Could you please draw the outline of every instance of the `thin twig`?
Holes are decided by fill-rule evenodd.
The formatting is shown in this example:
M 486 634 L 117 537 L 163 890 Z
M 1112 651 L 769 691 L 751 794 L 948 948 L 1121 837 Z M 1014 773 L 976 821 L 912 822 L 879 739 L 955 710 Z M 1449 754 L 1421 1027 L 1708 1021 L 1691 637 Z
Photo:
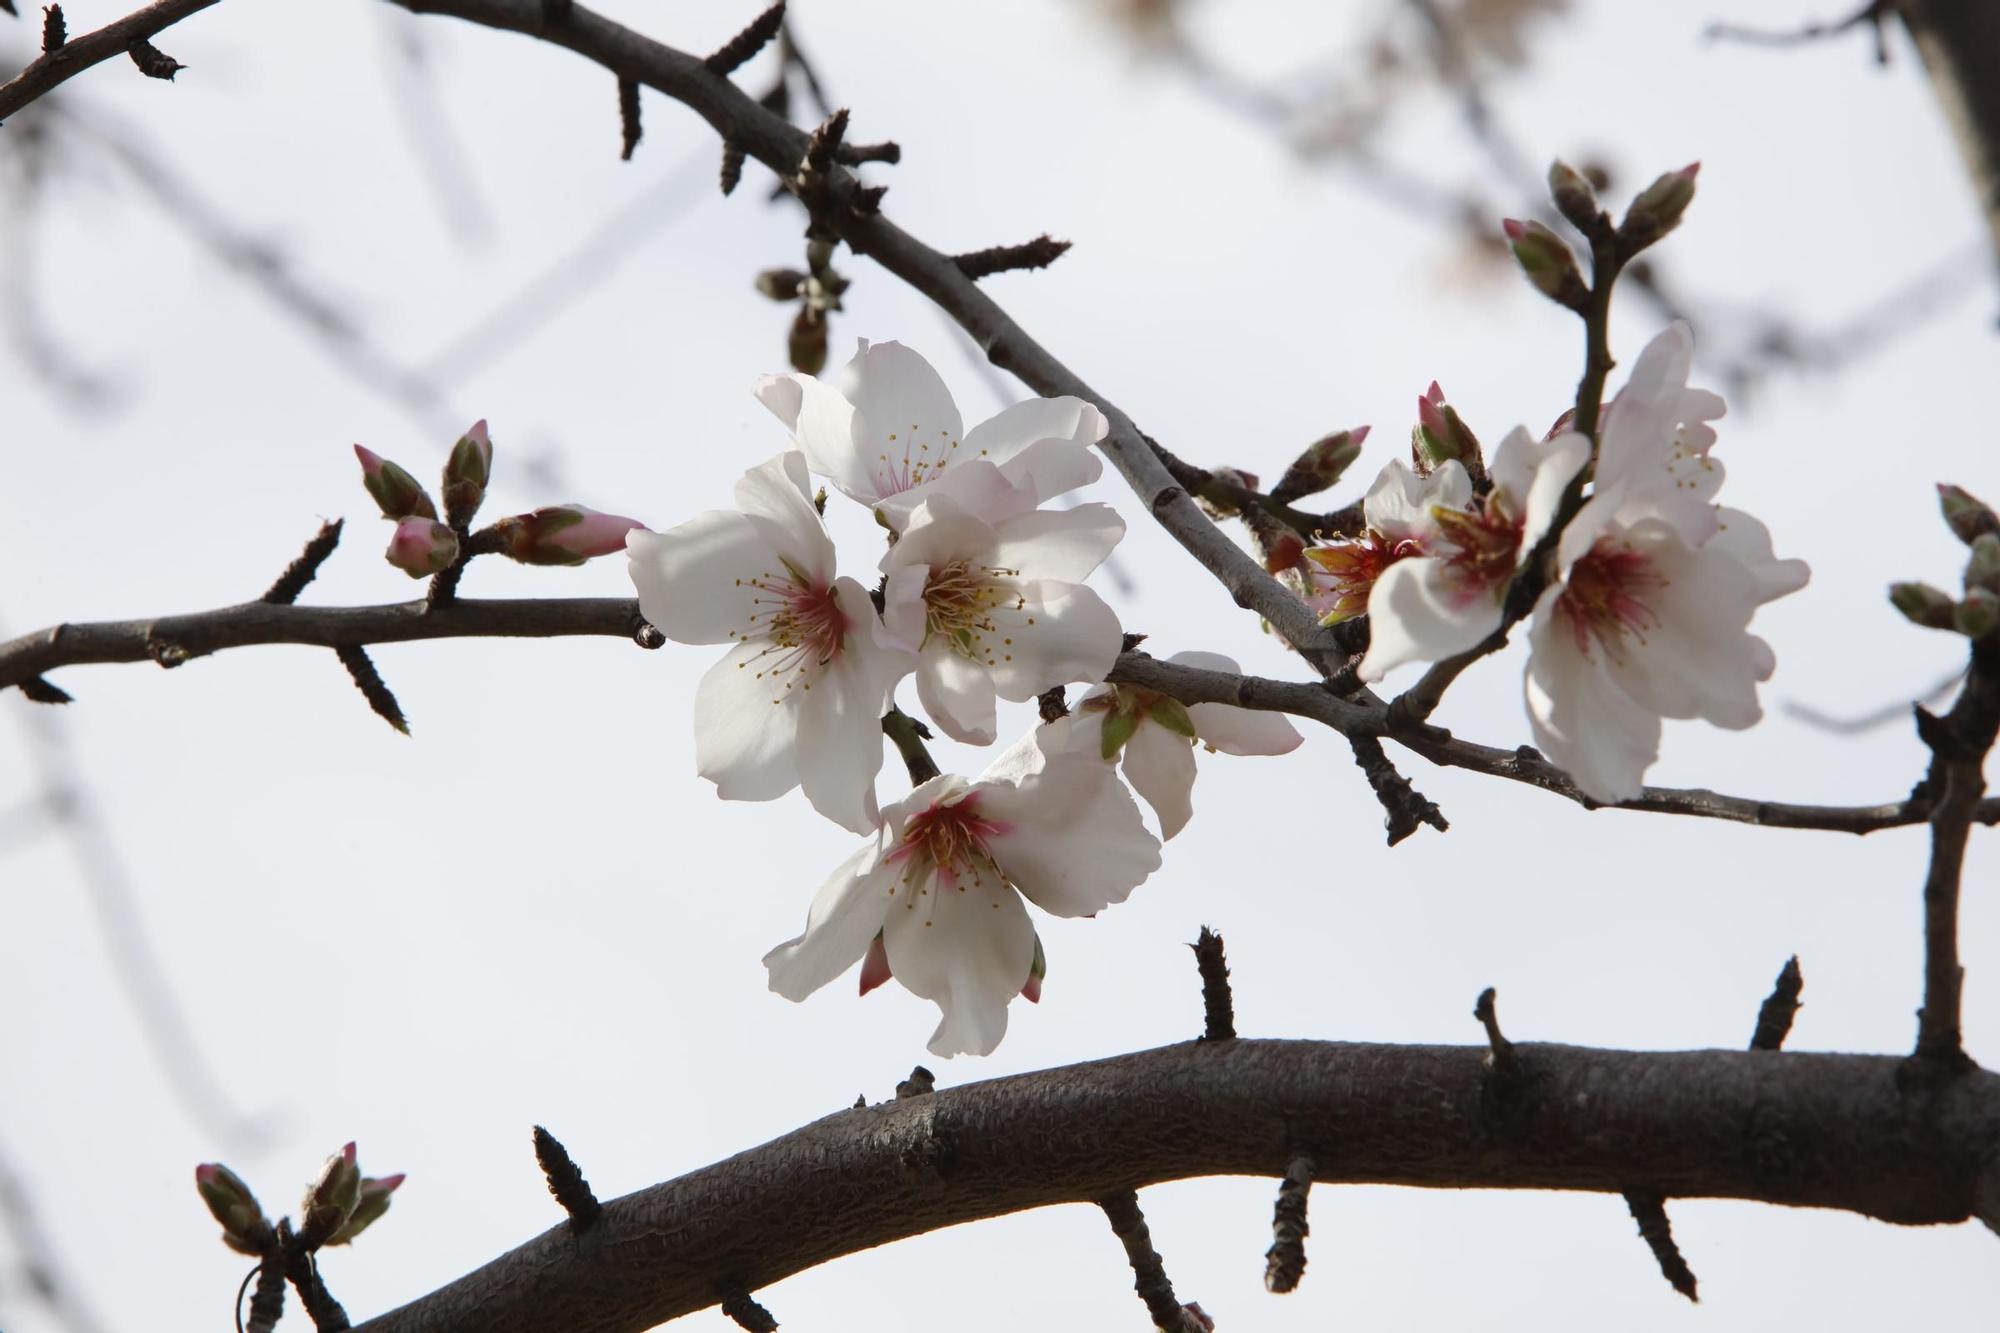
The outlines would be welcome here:
M 1665 1198 L 1656 1192 L 1625 1191 L 1624 1199 L 1643 1239 L 1653 1254 L 1663 1275 L 1675 1290 L 1692 1302 L 1698 1302 L 1696 1278 L 1677 1247 L 1665 1209 Z
M 975 280 L 1003 272 L 1047 267 L 1071 248 L 1072 242 L 1054 239 L 1045 233 L 1029 242 L 1013 245 L 1003 245 L 955 256 L 953 261 L 965 276 Z
M 1098 1200 L 1125 1252 L 1134 1274 L 1135 1289 L 1157 1328 L 1172 1333 L 1201 1330 L 1203 1326 L 1178 1299 L 1158 1253 L 1152 1247 L 1149 1229 L 1134 1192 L 1127 1189 Z
M 1803 982 L 1798 958 L 1795 954 L 1784 966 L 1777 978 L 1771 993 L 1762 1003 L 1749 1045 L 1751 1050 L 1776 1051 L 1780 1049 L 1790 1030 L 1800 1004 Z
M 775 1333 L 779 1326 L 775 1318 L 755 1299 L 746 1291 L 738 1289 L 727 1293 L 721 1303 L 721 1312 L 750 1333 Z
M 1354 757 L 1384 810 L 1388 845 L 1395 846 L 1426 823 L 1442 833 L 1451 827 L 1440 809 L 1413 786 L 1395 767 L 1386 754 L 1379 739 L 1371 735 L 1350 735 L 1350 744 Z
M 343 530 L 344 520 L 336 519 L 323 522 L 318 532 L 259 599 L 263 603 L 277 605 L 291 605 L 315 577 L 320 567 L 336 548 Z
M 549 1191 L 569 1216 L 571 1230 L 581 1235 L 599 1220 L 602 1208 L 586 1180 L 561 1143 L 541 1125 L 533 1128 L 533 1142 L 536 1158 L 544 1173 Z
M 365 649 L 355 644 L 334 649 L 336 655 L 373 711 L 396 730 L 406 736 L 409 732 L 409 726 L 392 691 L 388 687 Z
M 157 2 L 93 31 L 74 38 L 30 63 L 17 77 L 0 87 L 0 122 L 85 69 L 121 54 L 177 22 L 217 2 L 213 0 L 155 0 Z
M 1203 925 L 1196 941 L 1191 947 L 1195 955 L 1202 986 L 1204 1009 L 1204 1029 L 1201 1041 L 1233 1041 L 1237 1036 L 1233 1019 L 1233 1000 L 1222 936 Z
M 1304 1242 L 1310 1231 L 1307 1214 L 1308 1196 L 1313 1180 L 1314 1165 L 1311 1158 L 1301 1155 L 1292 1160 L 1281 1183 L 1274 1208 L 1273 1229 L 1274 1242 L 1267 1252 L 1266 1289 L 1277 1294 L 1289 1293 L 1297 1289 L 1307 1263 Z
M 643 134 L 641 119 L 640 88 L 638 82 L 628 79 L 618 79 L 617 85 L 621 130 L 621 161 L 631 160 Z
M 777 0 L 723 46 L 706 58 L 704 65 L 713 74 L 726 77 L 753 57 L 778 34 L 785 16 L 785 0 Z
M 914 787 L 939 776 L 941 771 L 923 742 L 929 738 L 929 728 L 892 705 L 882 719 L 882 730 L 896 747 L 905 764 L 910 781 Z
M 1497 1018 L 1497 991 L 1489 986 L 1478 997 L 1473 1015 L 1484 1026 L 1487 1036 L 1489 1050 L 1488 1065 L 1498 1082 L 1508 1083 L 1518 1080 L 1520 1073 L 1519 1058 L 1513 1043 L 1502 1034 Z

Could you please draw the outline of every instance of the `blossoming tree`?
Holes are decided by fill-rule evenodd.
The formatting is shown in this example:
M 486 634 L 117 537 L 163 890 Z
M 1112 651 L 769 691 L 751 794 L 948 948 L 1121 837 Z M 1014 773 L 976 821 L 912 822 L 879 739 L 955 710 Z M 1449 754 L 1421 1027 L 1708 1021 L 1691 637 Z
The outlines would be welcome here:
M 1620 1196 L 1673 1288 L 1697 1292 L 1667 1220 L 1669 1199 L 1714 1197 L 1832 1208 L 1903 1223 L 2000 1222 L 2000 1084 L 1963 1050 L 1957 908 L 1968 840 L 2000 817 L 1981 770 L 2000 728 L 2000 516 L 1968 490 L 1941 485 L 1942 518 L 1967 551 L 1955 585 L 1896 582 L 1890 599 L 1911 623 L 1964 640 L 1966 668 L 1950 707 L 1914 715 L 1931 764 L 1907 797 L 1867 806 L 1810 805 L 1647 783 L 1674 719 L 1751 729 L 1783 647 L 1754 632 L 1758 610 L 1808 585 L 1780 512 L 1756 516 L 1723 503 L 1727 404 L 1701 381 L 1691 325 L 1665 319 L 1638 349 L 1611 347 L 1612 295 L 1690 213 L 1698 170 L 1669 170 L 1619 207 L 1561 161 L 1548 170 L 1546 221 L 1492 219 L 1532 288 L 1577 316 L 1582 373 L 1548 427 L 1467 422 L 1435 383 L 1417 400 L 1407 452 L 1389 428 L 1342 430 L 1305 449 L 1269 490 L 1244 470 L 1181 459 L 1028 335 L 978 280 L 1054 258 L 1048 243 L 949 256 L 897 227 L 857 168 L 891 155 L 848 142 L 845 111 L 804 130 L 730 79 L 782 31 L 782 2 L 705 60 L 555 0 L 426 0 L 406 6 L 557 41 L 617 75 L 631 150 L 641 84 L 686 103 L 722 136 L 727 190 L 754 156 L 805 209 L 806 268 L 765 275 L 766 290 L 798 304 L 785 373 L 748 365 L 733 392 L 755 396 L 770 424 L 730 495 L 689 496 L 648 523 L 562 502 L 477 524 L 507 451 L 480 420 L 451 445 L 436 497 L 410 469 L 356 444 L 362 485 L 389 524 L 386 563 L 428 587 L 411 603 L 330 607 L 297 604 L 343 535 L 332 522 L 257 602 L 147 621 L 64 624 L 0 645 L 0 683 L 43 705 L 67 703 L 66 669 L 90 662 L 180 662 L 253 644 L 332 648 L 378 714 L 407 729 L 369 646 L 448 637 L 593 635 L 720 650 L 684 710 L 698 771 L 722 801 L 769 802 L 768 829 L 823 818 L 859 841 L 817 886 L 787 885 L 804 925 L 762 958 L 769 990 L 796 1002 L 836 985 L 866 996 L 890 980 L 937 1008 L 930 1055 L 983 1058 L 1003 1045 L 1015 1003 L 1064 1005 L 1040 922 L 1086 919 L 1115 932 L 1123 905 L 1175 868 L 1175 839 L 1201 814 L 1195 787 L 1288 779 L 1307 734 L 1332 730 L 1350 747 L 1394 845 L 1448 820 L 1399 768 L 1403 753 L 1592 808 L 1851 834 L 1925 825 L 1922 1009 L 1909 1053 L 1801 1056 L 1781 1052 L 1803 984 L 1796 960 L 1780 974 L 1747 1050 L 1653 1053 L 1520 1043 L 1505 1036 L 1492 989 L 1475 1001 L 1483 1043 L 1454 1047 L 1259 1040 L 1238 1035 L 1221 938 L 1204 927 L 1194 943 L 1205 1024 L 1195 1041 L 943 1091 L 921 1066 L 896 1090 L 701 1171 L 601 1204 L 561 1144 L 537 1128 L 535 1151 L 567 1221 L 431 1294 L 356 1326 L 374 1330 L 640 1329 L 714 1304 L 752 1330 L 776 1327 L 754 1292 L 797 1271 L 893 1239 L 1047 1203 L 1094 1202 L 1127 1252 L 1148 1319 L 1164 1330 L 1210 1329 L 1215 1320 L 1174 1291 L 1138 1206 L 1138 1188 L 1195 1175 L 1247 1172 L 1280 1179 L 1263 1281 L 1279 1294 L 1300 1284 L 1314 1182 L 1586 1190 Z M 404 1175 L 366 1176 L 351 1142 L 314 1176 L 295 1217 L 271 1217 L 242 1172 L 216 1161 L 195 1168 L 195 1187 L 231 1247 L 247 1257 L 245 1327 L 270 1330 L 292 1300 L 319 1329 L 350 1326 L 318 1263 L 387 1216 Z M 1157 523 L 1244 611 L 1244 630 L 1283 645 L 1291 670 L 1255 675 L 1211 644 L 1149 651 L 1172 627 L 1126 624 L 1093 583 L 1131 523 Z M 860 343 L 839 372 L 823 375 L 846 280 L 833 266 L 841 247 L 869 258 L 931 301 L 1033 392 L 973 427 L 918 333 Z M 0 91 L 8 115 L 111 49 L 161 68 L 147 38 L 198 5 L 167 0 L 67 46 L 57 16 L 44 57 Z M 1456 736 L 1431 720 L 1461 676 L 1511 670 L 1497 654 L 1517 638 L 1528 646 L 1517 689 L 1530 747 Z M 623 560 L 632 597 L 493 599 L 460 593 L 467 566 L 495 556 L 536 567 Z M 938 738 L 990 752 L 976 773 L 941 771 Z M 1119 504 L 1076 499 L 1110 464 L 1130 492 Z

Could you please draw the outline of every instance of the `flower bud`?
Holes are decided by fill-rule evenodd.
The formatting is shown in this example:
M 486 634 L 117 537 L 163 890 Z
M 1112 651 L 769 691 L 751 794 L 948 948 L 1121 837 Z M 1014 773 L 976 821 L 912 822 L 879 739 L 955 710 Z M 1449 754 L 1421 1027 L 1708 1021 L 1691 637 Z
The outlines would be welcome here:
M 1961 541 L 1971 546 L 1980 536 L 1990 533 L 2000 533 L 2000 516 L 1978 499 L 1958 486 L 1942 483 L 1937 486 L 1942 511 L 1946 522 Z
M 452 524 L 461 527 L 469 521 L 482 502 L 490 476 L 492 449 L 486 420 L 480 419 L 455 443 L 444 469 L 442 494 L 446 512 Z
M 1574 256 L 1567 245 L 1548 228 L 1537 222 L 1508 219 L 1503 222 L 1503 230 L 1520 266 L 1532 285 L 1549 298 L 1574 310 L 1582 311 L 1587 307 L 1589 294 Z
M 1547 177 L 1551 198 L 1563 217 L 1587 235 L 1593 232 L 1602 213 L 1594 190 L 1587 178 L 1568 164 L 1558 159 L 1551 163 Z
M 430 498 L 414 477 L 398 465 L 381 457 L 357 443 L 354 449 L 363 469 L 364 486 L 380 507 L 383 518 L 400 519 L 412 516 L 436 518 L 437 512 Z
M 1034 937 L 1034 949 L 1029 976 L 1021 989 L 1020 994 L 1031 1003 L 1038 1003 L 1041 997 L 1042 985 L 1047 973 L 1047 965 L 1043 945 L 1037 932 Z
M 828 323 L 823 312 L 809 304 L 802 306 L 794 320 L 788 336 L 788 357 L 793 368 L 803 374 L 816 375 L 825 367 L 828 357 Z
M 499 539 L 501 553 L 521 563 L 537 565 L 581 565 L 591 558 L 623 551 L 627 532 L 645 527 L 633 519 L 598 512 L 580 505 L 571 504 L 547 507 L 497 521 L 492 529 Z
M 1892 605 L 1914 624 L 1929 628 L 1949 630 L 1955 628 L 1955 602 L 1948 594 L 1930 585 L 1919 582 L 1905 582 L 1890 585 L 1889 596 Z
M 1695 194 L 1695 179 L 1699 166 L 1698 161 L 1682 169 L 1662 175 L 1636 197 L 1619 228 L 1619 237 L 1624 253 L 1628 258 L 1661 239 L 1676 227 Z
M 859 977 L 859 994 L 864 996 L 883 984 L 892 977 L 883 933 L 878 930 L 865 955 Z
M 222 1227 L 226 1244 L 242 1253 L 254 1255 L 261 1254 L 270 1237 L 269 1225 L 256 1199 L 245 1183 L 230 1169 L 220 1163 L 208 1163 L 197 1166 L 195 1175 L 198 1192 L 214 1218 Z
M 1971 544 L 1971 556 L 1964 572 L 1964 586 L 1968 592 L 1978 589 L 2000 594 L 2000 533 L 1983 533 Z
M 782 267 L 764 270 L 758 273 L 755 280 L 755 288 L 762 295 L 773 301 L 784 302 L 798 299 L 808 275 L 797 270 Z
M 1418 401 L 1419 422 L 1412 435 L 1413 464 L 1420 475 L 1428 475 L 1446 461 L 1458 460 L 1475 480 L 1484 476 L 1485 470 L 1482 449 L 1476 437 L 1446 401 L 1438 383 L 1433 381 L 1428 390 Z
M 349 1244 L 389 1209 L 392 1193 L 407 1179 L 404 1173 L 382 1178 L 361 1178 L 357 1202 L 346 1222 L 325 1242 L 329 1245 L 342 1245 Z
M 2000 596 L 1983 587 L 1970 589 L 1954 610 L 1954 629 L 1972 639 L 1984 638 L 2000 625 Z
M 1288 504 L 1300 498 L 1323 491 L 1335 485 L 1358 457 L 1369 430 L 1368 425 L 1326 436 L 1312 444 L 1293 461 L 1271 492 L 1272 500 Z
M 453 530 L 432 518 L 412 516 L 404 519 L 398 524 L 385 554 L 385 560 L 415 578 L 425 578 L 449 568 L 459 556 L 459 539 Z
M 340 1152 L 328 1158 L 318 1176 L 301 1201 L 300 1210 L 302 1219 L 300 1234 L 309 1247 L 323 1244 L 346 1224 L 359 1203 L 361 1179 L 357 1162 L 356 1144 L 350 1140 Z

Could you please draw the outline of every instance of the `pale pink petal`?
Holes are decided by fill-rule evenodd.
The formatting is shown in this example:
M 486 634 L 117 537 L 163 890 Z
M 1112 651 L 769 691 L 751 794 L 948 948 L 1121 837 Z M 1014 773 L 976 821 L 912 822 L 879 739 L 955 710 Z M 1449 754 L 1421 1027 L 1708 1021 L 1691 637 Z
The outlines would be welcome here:
M 1149 719 L 1143 719 L 1123 749 L 1122 771 L 1133 790 L 1154 809 L 1162 840 L 1170 840 L 1186 825 L 1192 814 L 1191 794 L 1197 773 L 1192 741 Z
M 754 641 L 736 646 L 702 677 L 694 699 L 696 756 L 698 773 L 716 783 L 719 797 L 732 800 L 770 800 L 798 785 L 796 758 L 797 714 L 784 680 L 766 670 L 767 644 Z
M 1108 432 L 1108 422 L 1093 405 L 1072 396 L 1052 398 L 1033 398 L 1012 405 L 967 432 L 964 441 L 966 454 L 1002 464 L 1040 440 L 1068 441 L 1087 446 L 1102 440 Z
M 1581 653 L 1572 634 L 1552 610 L 1561 588 L 1550 588 L 1537 605 L 1530 630 L 1531 654 L 1525 680 L 1526 701 L 1535 742 L 1552 762 L 1569 773 L 1581 789 L 1595 800 L 1612 803 L 1637 797 L 1643 789 L 1643 774 L 1657 757 L 1661 726 L 1659 718 L 1633 702 L 1608 679 L 1596 660 Z
M 1703 549 L 1727 552 L 1748 571 L 1756 583 L 1758 603 L 1764 604 L 1805 587 L 1810 577 L 1809 565 L 1801 559 L 1776 559 L 1769 530 L 1760 520 L 1741 510 L 1724 507 L 1717 511 L 1719 530 Z
M 1756 694 L 1756 656 L 1747 627 L 1757 604 L 1755 583 L 1747 571 L 1725 552 L 1687 549 L 1669 523 L 1649 518 L 1626 531 L 1621 544 L 1647 558 L 1660 585 L 1635 594 L 1651 614 L 1646 624 L 1624 637 L 1619 653 L 1602 650 L 1604 672 L 1634 704 L 1665 718 L 1702 718 L 1730 730 L 1749 727 L 1762 717 Z
M 876 500 L 931 479 L 941 461 L 962 459 L 962 419 L 946 385 L 924 358 L 898 342 L 864 344 L 843 373 L 841 393 L 853 409 L 851 444 L 861 465 L 869 470 L 869 491 Z
M 764 530 L 747 517 L 732 511 L 710 511 L 663 533 L 633 531 L 626 539 L 629 569 L 645 618 L 669 638 L 683 643 L 702 644 L 732 641 L 748 622 L 757 590 L 745 585 L 775 564 Z
M 814 377 L 795 374 L 770 374 L 759 377 L 753 388 L 753 395 L 790 431 L 796 433 L 803 400 L 804 382 Z
M 926 714 L 951 738 L 967 744 L 991 745 L 998 735 L 994 680 L 987 670 L 956 652 L 949 644 L 936 639 L 920 654 L 915 673 L 919 699 Z
M 931 571 L 926 564 L 905 564 L 888 569 L 883 589 L 884 597 L 881 624 L 884 637 L 909 652 L 914 653 L 922 647 L 927 630 L 927 610 L 923 594 Z
M 1069 441 L 1045 440 L 1034 443 L 1001 466 L 1002 473 L 1017 485 L 1032 489 L 1039 502 L 1045 502 L 1098 480 L 1103 475 L 1103 462 L 1097 451 Z
M 1090 502 L 1066 509 L 1041 509 L 998 524 L 994 529 L 996 541 L 988 560 L 994 567 L 1027 572 L 1031 577 L 1079 584 L 1102 563 L 1126 532 L 1125 522 L 1110 505 Z
M 1070 752 L 1048 756 L 1041 770 L 1014 787 L 997 785 L 982 794 L 981 813 L 1008 826 L 1007 831 L 990 838 L 988 844 L 1001 869 L 1033 903 L 1056 916 L 1085 917 L 1122 900 L 1160 865 L 1160 844 L 1146 830 L 1138 808 L 1110 766 L 1087 754 Z
M 1559 513 L 1562 500 L 1571 483 L 1589 460 L 1589 442 L 1585 437 L 1570 431 L 1545 443 L 1533 444 L 1534 471 L 1521 500 L 1524 523 L 1519 559 L 1525 561 L 1550 529 Z
M 852 579 L 842 578 L 836 586 L 836 601 L 852 627 L 842 651 L 816 674 L 798 702 L 797 765 L 803 792 L 819 813 L 856 832 L 868 833 L 880 822 L 873 784 L 882 764 L 884 739 L 880 724 L 887 694 L 910 657 L 878 646 L 869 628 L 875 613 L 866 591 Z
M 1190 704 L 1187 709 L 1201 741 L 1212 750 L 1239 756 L 1267 756 L 1287 753 L 1301 745 L 1304 739 L 1284 714 L 1217 703 Z M 1242 674 L 1237 661 L 1225 655 L 1197 650 L 1178 652 L 1167 659 L 1170 663 L 1231 674 Z
M 1498 628 L 1503 614 L 1501 597 L 1479 591 L 1467 599 L 1448 581 L 1445 561 L 1432 558 L 1410 558 L 1391 564 L 1373 586 L 1369 599 L 1370 647 L 1359 669 L 1362 680 L 1377 681 L 1395 668 L 1414 661 L 1437 661 L 1473 647 Z
M 789 450 L 744 473 L 733 489 L 737 509 L 759 523 L 775 550 L 790 560 L 804 572 L 820 582 L 830 581 L 835 567 L 834 547 L 810 498 L 810 484 L 805 456 L 797 450 Z
M 997 1047 L 1006 1030 L 1008 1004 L 1019 991 L 1032 966 L 1035 933 L 1019 894 L 992 877 L 979 880 L 960 879 L 953 887 L 942 887 L 935 881 L 905 888 L 894 901 L 882 929 L 892 973 L 906 989 L 939 1005 L 943 1015 L 927 1046 L 932 1053 L 946 1058 L 959 1054 L 986 1055 Z
M 863 957 L 877 933 L 882 930 L 892 899 L 889 892 L 899 874 L 899 866 L 882 861 L 886 848 L 881 837 L 872 838 L 837 868 L 815 895 L 803 934 L 771 950 L 764 958 L 771 991 L 798 1002 L 831 981 Z
M 1368 526 L 1394 541 L 1420 536 L 1430 528 L 1429 512 L 1432 507 L 1463 508 L 1470 502 L 1471 485 L 1463 465 L 1452 459 L 1422 478 L 1399 459 L 1390 459 L 1364 499 L 1364 516 Z
M 1100 683 L 1110 671 L 1122 647 L 1123 631 L 1115 613 L 1093 590 L 1079 584 L 1031 579 L 1014 584 L 1018 602 L 994 608 L 989 617 L 996 629 L 988 635 L 991 680 L 1001 697 L 1022 702 L 1056 685 L 1074 682 Z

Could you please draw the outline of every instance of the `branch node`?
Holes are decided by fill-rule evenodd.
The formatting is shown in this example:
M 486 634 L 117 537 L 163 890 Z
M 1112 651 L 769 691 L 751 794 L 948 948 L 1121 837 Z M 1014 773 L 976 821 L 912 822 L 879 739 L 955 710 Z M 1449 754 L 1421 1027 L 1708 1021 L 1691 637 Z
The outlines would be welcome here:
M 1657 1192 L 1627 1190 L 1623 1197 L 1643 1239 L 1653 1254 L 1663 1275 L 1674 1290 L 1692 1302 L 1698 1303 L 1697 1280 L 1676 1245 L 1664 1207 L 1665 1198 Z
M 321 566 L 336 548 L 343 529 L 343 520 L 323 521 L 318 532 L 259 599 L 264 603 L 278 605 L 292 605 L 305 587 L 311 583 Z
M 638 647 L 649 651 L 656 650 L 664 646 L 666 638 L 662 631 L 641 616 L 634 616 L 630 632 L 633 640 Z
M 1786 963 L 1777 978 L 1773 990 L 1761 1005 L 1754 1032 L 1748 1047 L 1753 1050 L 1778 1051 L 1788 1035 L 1800 1003 L 1803 981 L 1798 958 L 1795 954 Z
M 1134 1192 L 1129 1190 L 1098 1200 L 1115 1234 L 1124 1247 L 1135 1278 L 1134 1287 L 1157 1328 L 1168 1333 L 1207 1333 L 1214 1325 L 1196 1304 L 1183 1305 L 1178 1301 L 1161 1259 L 1151 1244 L 1150 1232 Z
M 743 1288 L 734 1288 L 725 1294 L 721 1304 L 721 1312 L 750 1333 L 774 1333 L 780 1326 L 773 1316 Z M 782 2 L 777 8 L 782 10 Z
M 1426 823 L 1441 832 L 1449 830 L 1450 824 L 1438 807 L 1414 787 L 1396 768 L 1376 736 L 1350 736 L 1349 741 L 1354 757 L 1384 810 L 1388 845 L 1395 846 Z
M 704 61 L 705 67 L 713 74 L 726 77 L 753 57 L 779 33 L 785 14 L 785 0 L 776 0 L 754 20 Z
M 1233 1000 L 1222 937 L 1204 925 L 1199 932 L 1197 940 L 1191 947 L 1195 955 L 1202 986 L 1205 1020 L 1202 1041 L 1234 1040 L 1237 1035 L 1233 1021 Z
M 1066 700 L 1066 690 L 1064 686 L 1058 685 L 1037 696 L 1037 703 L 1040 720 L 1044 723 L 1053 722 L 1069 715 L 1069 710 Z
M 1518 1081 L 1521 1072 L 1518 1054 L 1514 1045 L 1502 1032 L 1497 1019 L 1496 989 L 1488 986 L 1478 997 L 1473 1015 L 1484 1026 L 1489 1046 L 1488 1067 L 1495 1081 L 1504 1087 Z
M 161 637 L 153 637 L 148 639 L 146 646 L 149 655 L 162 669 L 173 669 L 183 665 L 196 655 L 183 645 Z
M 39 674 L 20 681 L 19 686 L 21 693 L 31 701 L 42 704 L 55 705 L 67 704 L 73 701 L 74 697 Z
M 45 7 L 45 16 L 42 39 L 42 50 L 44 54 L 50 54 L 62 48 L 67 40 L 66 24 L 60 4 L 52 4 Z
M 997 246 L 955 256 L 952 261 L 966 277 L 975 280 L 1007 271 L 1046 268 L 1071 248 L 1072 242 L 1055 239 L 1045 233 L 1032 240 L 1022 244 Z
M 536 1158 L 544 1173 L 550 1193 L 568 1214 L 572 1233 L 581 1235 L 599 1219 L 602 1208 L 582 1174 L 560 1142 L 541 1125 L 533 1128 L 533 1142 Z
M 127 52 L 137 67 L 146 77 L 172 81 L 177 73 L 188 67 L 163 53 L 148 40 L 140 37 L 128 45 Z
M 935 1089 L 935 1075 L 922 1065 L 914 1067 L 908 1078 L 898 1083 L 895 1090 L 896 1100 L 902 1100 L 932 1094 Z
M 374 712 L 400 733 L 409 734 L 408 724 L 395 697 L 383 680 L 365 649 L 358 645 L 347 645 L 334 649 L 337 656 Z
M 1314 1165 L 1311 1158 L 1301 1155 L 1292 1160 L 1281 1183 L 1274 1209 L 1273 1228 L 1274 1243 L 1268 1251 L 1265 1284 L 1268 1291 L 1277 1294 L 1289 1293 L 1297 1289 L 1306 1265 L 1304 1242 L 1310 1230 L 1307 1218 L 1308 1195 L 1312 1184 Z
M 745 150 L 733 140 L 725 138 L 722 143 L 719 181 L 721 192 L 724 196 L 730 196 L 739 184 L 746 159 Z
M 627 78 L 620 78 L 617 82 L 622 142 L 620 157 L 622 162 L 631 160 L 643 134 L 640 107 L 640 87 L 637 81 Z

